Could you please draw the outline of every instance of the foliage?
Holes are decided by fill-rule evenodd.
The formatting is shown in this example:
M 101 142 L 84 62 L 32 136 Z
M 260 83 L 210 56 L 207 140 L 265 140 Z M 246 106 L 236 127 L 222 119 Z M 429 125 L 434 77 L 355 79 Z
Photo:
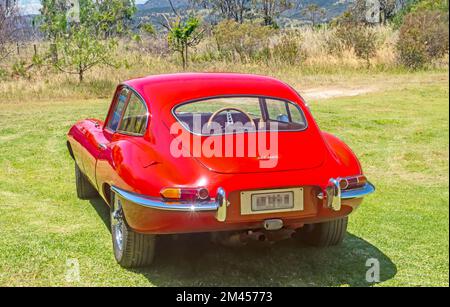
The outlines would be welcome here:
M 362 59 L 366 61 L 367 68 L 371 67 L 370 66 L 370 61 L 371 57 L 375 56 L 377 49 L 379 45 L 379 39 L 375 30 L 371 27 L 357 26 L 353 31 L 354 35 L 353 40 L 353 45 L 354 51 L 357 57 Z
M 12 67 L 12 71 L 13 75 L 22 77 L 29 78 L 28 70 L 26 66 L 26 62 L 23 60 L 19 60 L 14 63 Z
M 404 21 L 405 16 L 406 16 L 410 13 L 422 11 L 439 11 L 443 13 L 448 13 L 449 9 L 449 4 L 448 0 L 407 0 L 405 6 L 393 17 L 392 22 L 396 29 L 400 28 Z
M 278 27 L 276 23 L 276 18 L 283 12 L 293 7 L 295 2 L 291 0 L 252 0 L 256 10 L 259 11 L 262 16 L 264 21 L 264 25 Z
M 381 42 L 378 36 L 375 28 L 351 20 L 341 19 L 340 22 L 334 25 L 334 35 L 330 37 L 328 41 L 327 41 L 329 52 L 333 54 L 340 54 L 345 50 L 353 50 L 356 56 L 361 59 L 365 60 L 367 67 L 370 67 L 370 60 L 375 54 Z
M 12 44 L 17 40 L 18 36 L 21 26 L 21 18 L 18 11 L 15 7 L 4 7 L 0 4 L 0 63 L 4 60 L 13 52 L 13 48 Z
M 136 11 L 135 0 L 110 0 L 106 1 L 84 0 L 79 0 L 79 22 L 85 25 L 95 28 L 97 36 L 105 38 L 120 35 L 126 33 L 130 30 L 132 18 Z M 40 16 L 37 17 L 42 32 L 45 33 L 50 40 L 55 40 L 59 37 L 65 34 L 70 25 L 70 23 L 67 16 L 70 8 L 66 0 L 41 0 Z
M 98 7 L 96 11 L 97 16 L 93 18 L 98 22 L 98 29 L 103 33 L 105 38 L 121 35 L 128 33 L 131 29 L 132 23 L 132 19 L 136 11 L 135 0 L 110 0 L 106 1 L 101 1 L 97 3 Z
M 113 65 L 112 56 L 117 44 L 111 36 L 126 33 L 131 18 L 135 11 L 134 0 L 113 0 L 107 1 L 79 0 L 79 16 L 68 16 L 69 12 L 65 1 L 57 0 L 42 0 L 41 14 L 39 18 L 40 28 L 51 42 L 49 58 L 52 64 L 62 71 L 69 74 L 77 74 L 80 82 L 82 82 L 85 72 L 98 65 Z
M 241 24 L 228 20 L 224 20 L 215 27 L 213 31 L 213 35 L 217 45 L 218 50 L 221 56 L 229 60 L 233 60 L 239 57 L 240 61 L 244 63 L 250 60 L 256 60 L 259 54 L 263 52 L 269 47 L 270 37 L 275 31 L 272 27 L 266 26 L 262 26 L 255 22 L 245 22 Z
M 0 80 L 5 80 L 7 78 L 8 74 L 8 71 L 7 73 L 6 69 L 0 67 Z
M 252 0 L 193 0 L 193 2 L 205 8 L 209 9 L 220 16 L 222 19 L 233 20 L 239 23 L 243 23 L 245 19 L 245 15 L 251 11 L 252 5 Z
M 302 50 L 301 45 L 302 39 L 301 34 L 296 31 L 289 31 L 281 36 L 279 42 L 274 45 L 272 54 L 274 59 L 284 64 L 294 65 L 298 64 L 302 62 L 306 59 L 306 53 Z
M 56 64 L 56 67 L 65 73 L 78 75 L 80 84 L 83 80 L 85 72 L 98 65 L 114 65 L 113 52 L 117 46 L 116 40 L 112 39 L 106 40 L 92 39 L 91 29 L 84 25 L 80 24 L 69 33 L 62 37 L 58 38 L 57 43 L 58 48 L 61 52 L 61 56 Z
M 145 24 L 141 24 L 140 27 L 141 31 L 148 35 L 155 35 L 156 33 L 155 27 L 150 23 L 143 23 Z
M 320 22 L 326 15 L 326 13 L 325 9 L 316 4 L 310 4 L 306 6 L 306 7 L 302 12 L 305 17 L 310 21 L 313 27 L 315 27 L 319 21 Z
M 396 46 L 399 53 L 400 62 L 406 66 L 415 69 L 420 68 L 449 52 L 449 40 L 448 13 L 444 13 L 437 11 L 426 11 L 420 10 L 412 13 L 405 16 L 404 23 L 400 29 L 399 39 Z
M 168 38 L 168 42 L 171 49 L 175 52 L 179 53 L 182 60 L 182 65 L 185 70 L 188 65 L 189 48 L 194 47 L 199 44 L 203 36 L 203 32 L 200 28 L 200 21 L 198 18 L 191 16 L 184 22 L 180 17 L 174 22 L 172 22 L 169 28 Z
M 49 40 L 54 41 L 65 32 L 63 30 L 67 28 L 66 9 L 65 2 L 58 0 L 41 0 L 41 5 L 40 14 L 36 18 L 38 23 L 40 27 L 41 32 L 44 33 Z

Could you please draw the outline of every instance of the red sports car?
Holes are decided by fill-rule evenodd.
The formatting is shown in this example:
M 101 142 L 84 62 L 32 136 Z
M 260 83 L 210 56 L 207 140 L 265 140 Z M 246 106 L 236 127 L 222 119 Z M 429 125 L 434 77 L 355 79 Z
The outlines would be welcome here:
M 118 263 L 125 267 L 145 266 L 152 262 L 158 235 L 201 232 L 211 233 L 211 238 L 220 243 L 245 243 L 252 240 L 273 241 L 291 237 L 316 246 L 329 246 L 341 243 L 346 232 L 348 215 L 360 205 L 364 196 L 374 192 L 374 186 L 368 182 L 356 157 L 349 147 L 336 137 L 319 129 L 302 97 L 291 87 L 273 78 L 253 75 L 209 73 L 194 73 L 152 76 L 128 81 L 118 86 L 105 120 L 89 119 L 78 122 L 69 130 L 67 145 L 70 154 L 75 161 L 76 188 L 78 197 L 85 199 L 101 196 L 110 207 L 113 250 Z

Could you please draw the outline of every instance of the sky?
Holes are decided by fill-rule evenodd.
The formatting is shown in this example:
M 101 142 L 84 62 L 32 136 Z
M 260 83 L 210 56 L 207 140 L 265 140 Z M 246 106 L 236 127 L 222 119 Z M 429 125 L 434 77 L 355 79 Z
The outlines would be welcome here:
M 19 0 L 19 5 L 22 12 L 22 14 L 36 14 L 39 12 L 40 4 L 40 0 Z M 138 4 L 144 3 L 148 0 L 136 0 L 137 5 Z

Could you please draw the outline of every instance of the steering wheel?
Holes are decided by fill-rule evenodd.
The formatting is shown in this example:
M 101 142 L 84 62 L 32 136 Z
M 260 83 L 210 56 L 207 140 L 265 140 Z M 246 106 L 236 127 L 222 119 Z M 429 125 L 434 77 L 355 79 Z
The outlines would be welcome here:
M 249 114 L 243 110 L 239 108 L 233 107 L 225 107 L 218 110 L 212 114 L 207 123 L 207 127 L 211 127 L 210 126 L 215 118 L 221 113 L 226 111 L 226 117 L 227 121 L 226 124 L 234 124 L 234 121 L 232 115 L 230 111 L 236 111 L 244 115 L 248 118 L 249 121 L 252 125 L 255 130 L 256 130 L 256 126 L 253 120 Z

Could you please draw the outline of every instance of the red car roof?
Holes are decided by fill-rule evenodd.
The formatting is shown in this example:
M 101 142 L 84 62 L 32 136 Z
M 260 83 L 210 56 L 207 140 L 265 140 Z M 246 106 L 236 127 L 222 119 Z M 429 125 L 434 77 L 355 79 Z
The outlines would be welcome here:
M 146 101 L 151 111 L 155 111 L 160 110 L 164 107 L 172 107 L 180 103 L 208 97 L 230 95 L 253 95 L 275 97 L 298 102 L 300 100 L 298 94 L 290 87 L 284 83 L 274 78 L 257 75 L 229 73 L 180 73 L 176 74 L 157 75 L 126 81 L 125 84 L 135 89 Z

